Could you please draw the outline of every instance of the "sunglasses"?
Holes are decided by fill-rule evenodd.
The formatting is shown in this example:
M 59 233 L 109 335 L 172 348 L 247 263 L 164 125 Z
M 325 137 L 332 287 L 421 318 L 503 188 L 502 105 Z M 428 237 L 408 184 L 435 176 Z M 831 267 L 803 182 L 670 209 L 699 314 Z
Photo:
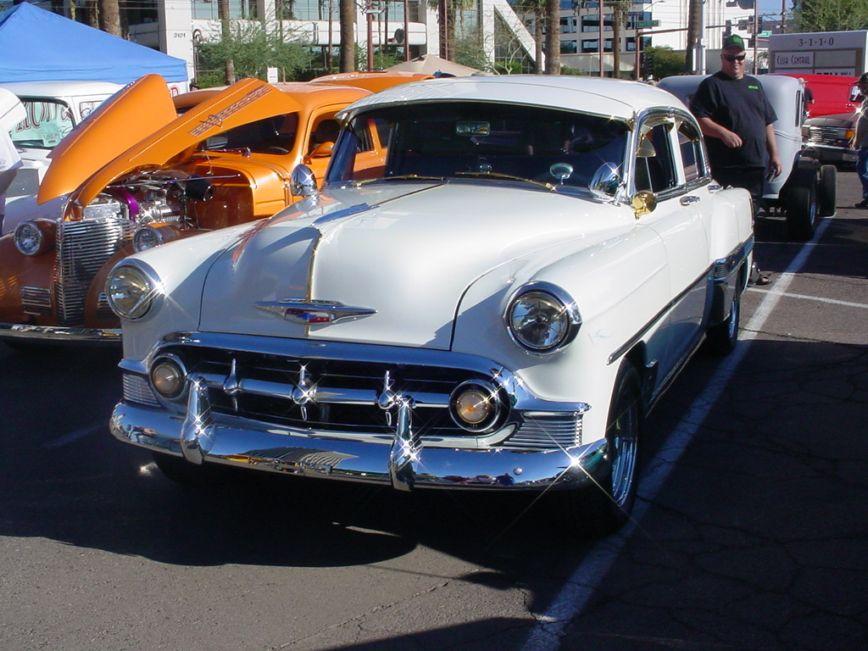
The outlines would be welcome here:
M 738 62 L 744 62 L 747 55 L 744 54 L 740 55 L 724 55 L 723 58 L 727 61 L 731 63 Z

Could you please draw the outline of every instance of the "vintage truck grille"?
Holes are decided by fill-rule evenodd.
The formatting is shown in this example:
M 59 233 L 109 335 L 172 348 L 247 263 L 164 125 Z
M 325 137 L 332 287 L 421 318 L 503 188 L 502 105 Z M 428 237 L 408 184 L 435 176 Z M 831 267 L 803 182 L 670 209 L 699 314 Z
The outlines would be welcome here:
M 57 244 L 55 295 L 58 317 L 62 325 L 77 325 L 83 321 L 85 299 L 93 279 L 98 271 L 113 254 L 122 246 L 124 239 L 129 237 L 132 231 L 132 225 L 126 218 L 107 218 L 87 219 L 71 222 L 62 222 L 57 229 Z
M 813 126 L 809 128 L 809 136 L 808 141 L 811 143 L 835 146 L 847 146 L 848 142 L 844 135 L 844 131 L 838 127 L 821 127 Z
M 20 292 L 22 309 L 25 314 L 36 316 L 50 315 L 51 310 L 51 293 L 48 288 L 32 286 L 22 286 Z

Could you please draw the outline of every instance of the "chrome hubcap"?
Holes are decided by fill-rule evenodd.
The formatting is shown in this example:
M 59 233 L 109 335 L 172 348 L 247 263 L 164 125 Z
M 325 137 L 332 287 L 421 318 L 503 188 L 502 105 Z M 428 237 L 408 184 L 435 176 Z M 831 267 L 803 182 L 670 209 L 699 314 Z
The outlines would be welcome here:
M 627 407 L 614 423 L 613 434 L 611 441 L 612 455 L 612 498 L 620 508 L 624 505 L 632 491 L 635 473 L 638 448 L 637 434 L 638 426 L 638 419 L 637 408 L 635 403 Z

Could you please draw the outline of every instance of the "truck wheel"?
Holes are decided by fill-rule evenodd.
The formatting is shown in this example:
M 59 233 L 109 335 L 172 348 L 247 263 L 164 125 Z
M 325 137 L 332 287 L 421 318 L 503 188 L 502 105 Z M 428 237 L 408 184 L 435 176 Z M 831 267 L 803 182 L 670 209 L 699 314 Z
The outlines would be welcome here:
M 837 169 L 832 165 L 824 165 L 820 167 L 818 192 L 819 202 L 819 215 L 825 217 L 834 215 L 836 207 L 836 181 Z
M 813 236 L 817 212 L 816 182 L 808 182 L 808 183 L 791 187 L 787 193 L 786 206 L 786 216 L 788 235 L 790 240 L 804 241 L 808 240 Z
M 616 530 L 629 520 L 636 493 L 638 473 L 640 424 L 642 418 L 639 374 L 631 363 L 625 360 L 618 372 L 615 383 L 606 428 L 607 451 L 606 456 L 607 469 L 599 485 L 592 485 L 580 490 L 567 491 L 562 495 L 568 502 L 567 511 L 577 532 L 595 537 L 606 535 Z

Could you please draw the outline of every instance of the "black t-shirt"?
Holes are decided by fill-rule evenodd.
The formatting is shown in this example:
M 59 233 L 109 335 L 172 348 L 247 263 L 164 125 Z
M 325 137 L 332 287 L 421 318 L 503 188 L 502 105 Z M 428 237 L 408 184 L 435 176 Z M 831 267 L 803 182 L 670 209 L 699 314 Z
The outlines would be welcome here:
M 735 79 L 719 72 L 703 80 L 691 102 L 691 110 L 697 118 L 707 117 L 738 135 L 743 143 L 741 148 L 728 148 L 719 138 L 707 137 L 706 142 L 712 168 L 752 167 L 765 168 L 768 163 L 766 144 L 766 126 L 776 121 L 777 117 L 756 77 L 745 76 L 741 79 Z

